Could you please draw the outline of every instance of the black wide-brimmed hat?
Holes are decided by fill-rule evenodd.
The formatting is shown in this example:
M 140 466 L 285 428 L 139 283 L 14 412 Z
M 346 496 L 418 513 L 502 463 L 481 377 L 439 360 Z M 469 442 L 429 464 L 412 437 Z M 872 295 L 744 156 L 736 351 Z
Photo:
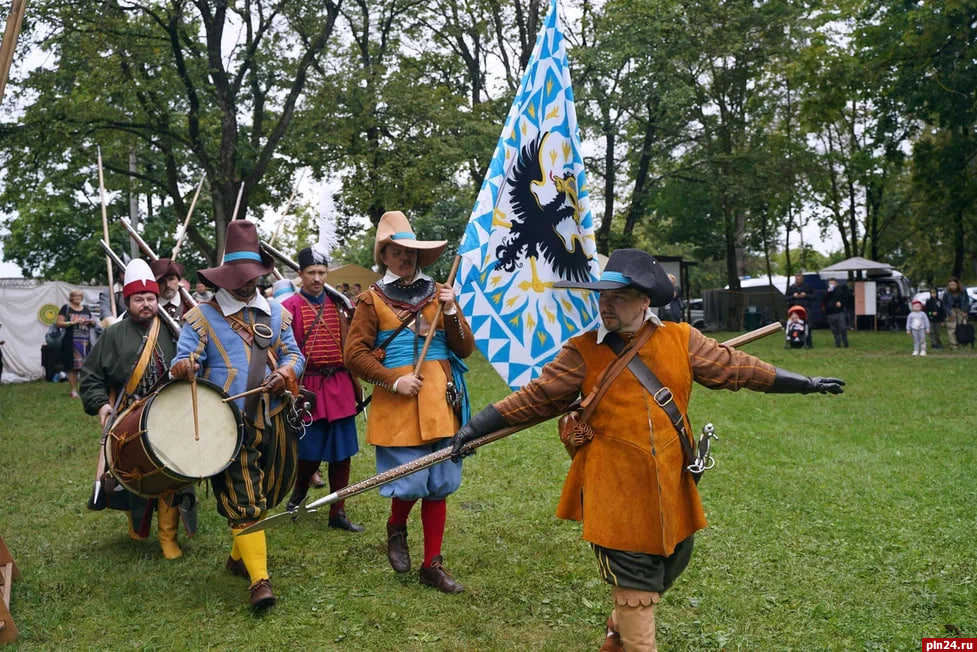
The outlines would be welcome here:
M 224 289 L 236 289 L 259 277 L 272 272 L 274 265 L 273 259 L 260 248 L 257 230 L 253 223 L 243 219 L 230 221 L 227 227 L 225 242 L 225 251 L 221 266 L 199 270 L 197 274 L 206 284 Z
M 652 306 L 663 306 L 668 304 L 674 296 L 674 287 L 663 268 L 652 255 L 637 249 L 620 249 L 612 252 L 598 281 L 594 282 L 559 281 L 553 285 L 557 288 L 564 288 L 598 290 L 612 290 L 632 287 L 648 296 Z

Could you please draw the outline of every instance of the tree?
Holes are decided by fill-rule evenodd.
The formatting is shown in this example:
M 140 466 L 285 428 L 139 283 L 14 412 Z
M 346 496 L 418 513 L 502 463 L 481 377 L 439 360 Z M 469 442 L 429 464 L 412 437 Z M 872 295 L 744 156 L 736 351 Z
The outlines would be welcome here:
M 109 189 L 126 187 L 125 178 L 133 178 L 181 217 L 186 214 L 189 195 L 201 170 L 207 176 L 215 238 L 210 240 L 193 224 L 188 236 L 210 263 L 222 254 L 224 231 L 243 183 L 240 218 L 257 205 L 278 199 L 287 191 L 295 164 L 279 156 L 307 84 L 309 71 L 333 36 L 341 0 L 301 4 L 284 0 L 246 0 L 242 3 L 201 0 L 107 0 L 79 3 L 62 0 L 41 0 L 30 7 L 35 20 L 51 28 L 50 36 L 33 44 L 51 51 L 55 64 L 34 69 L 19 85 L 18 96 L 27 105 L 23 121 L 2 125 L 2 163 L 8 172 L 2 207 L 10 212 L 35 213 L 31 196 L 13 189 L 44 187 L 52 170 L 61 167 L 66 156 L 84 169 L 79 160 L 87 160 L 90 179 L 95 143 L 102 144 Z M 129 151 L 136 151 L 139 167 L 129 170 Z M 87 189 L 75 184 L 76 195 Z

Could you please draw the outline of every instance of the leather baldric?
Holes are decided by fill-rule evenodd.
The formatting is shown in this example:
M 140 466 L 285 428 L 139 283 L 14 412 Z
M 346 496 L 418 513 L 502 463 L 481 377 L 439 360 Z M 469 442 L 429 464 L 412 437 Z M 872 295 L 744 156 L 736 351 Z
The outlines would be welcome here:
M 124 394 L 128 396 L 133 396 L 146 370 L 152 359 L 158 337 L 160 326 L 160 319 L 154 317 L 152 323 L 149 328 L 139 356 L 135 366 L 124 387 Z
M 276 368 L 276 363 L 273 353 L 269 350 L 274 334 L 270 326 L 271 316 L 253 308 L 255 317 L 253 326 L 235 315 L 224 315 L 216 299 L 211 299 L 207 303 L 223 316 L 229 325 L 251 349 L 246 390 L 251 390 L 259 387 L 262 383 L 266 374 L 266 365 L 272 369 Z M 245 398 L 245 415 L 249 421 L 253 423 L 255 418 L 257 405 L 260 398 L 260 394 L 254 394 Z
M 695 462 L 695 455 L 685 427 L 685 418 L 673 399 L 672 392 L 664 386 L 647 365 L 637 356 L 633 356 L 626 366 L 650 395 L 656 404 L 665 412 L 676 431 L 680 442 L 684 460 L 683 467 L 687 467 Z M 626 346 L 625 341 L 618 335 L 612 332 L 607 335 L 603 341 L 619 356 Z M 696 483 L 701 475 L 693 473 L 693 477 Z

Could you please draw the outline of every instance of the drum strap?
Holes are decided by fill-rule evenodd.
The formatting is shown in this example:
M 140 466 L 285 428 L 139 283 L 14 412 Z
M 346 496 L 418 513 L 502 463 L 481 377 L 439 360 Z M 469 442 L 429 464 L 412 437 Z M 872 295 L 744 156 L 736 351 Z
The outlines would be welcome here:
M 132 396 L 136 390 L 152 358 L 158 336 L 160 325 L 160 321 L 157 316 L 153 321 L 148 331 L 142 350 L 131 375 L 128 379 L 124 388 L 125 395 Z

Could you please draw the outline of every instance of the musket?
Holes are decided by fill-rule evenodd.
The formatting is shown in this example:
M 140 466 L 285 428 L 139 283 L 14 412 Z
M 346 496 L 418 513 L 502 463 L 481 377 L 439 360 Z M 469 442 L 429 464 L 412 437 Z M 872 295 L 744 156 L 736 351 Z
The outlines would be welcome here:
M 152 261 L 157 261 L 159 258 L 149 245 L 147 244 L 130 223 L 126 217 L 121 217 L 120 221 L 126 229 L 132 239 L 148 258 Z M 181 282 L 178 286 L 183 300 L 191 307 L 197 307 L 197 301 L 191 295 Z
M 435 452 L 353 484 L 308 503 L 302 503 L 295 510 L 282 512 L 264 519 L 242 530 L 237 534 L 245 534 L 261 530 L 290 521 L 295 522 L 307 515 L 314 513 L 320 508 L 339 502 L 435 465 L 452 457 L 451 447 L 446 447 Z M 471 454 L 475 449 L 499 440 L 560 415 L 555 416 L 501 429 L 465 443 L 460 452 L 461 457 Z M 774 323 L 735 337 L 722 343 L 727 346 L 740 346 L 781 330 L 780 323 Z M 579 398 L 565 412 L 571 412 L 579 407 Z
M 180 327 L 172 317 L 164 310 L 158 310 L 157 313 L 162 322 L 170 332 L 174 338 L 178 338 L 180 333 Z M 99 243 L 106 255 L 118 268 L 124 275 L 125 264 L 120 257 L 115 254 L 108 243 L 101 239 Z
M 273 258 L 277 260 L 290 269 L 297 273 L 299 269 L 298 263 L 269 243 L 261 240 L 259 243 L 260 248 Z M 344 302 L 348 309 L 353 310 L 352 302 L 347 297 L 334 287 L 324 282 L 324 287 L 331 291 L 331 294 L 341 298 Z M 282 274 L 276 269 L 272 271 L 278 280 L 284 278 Z

